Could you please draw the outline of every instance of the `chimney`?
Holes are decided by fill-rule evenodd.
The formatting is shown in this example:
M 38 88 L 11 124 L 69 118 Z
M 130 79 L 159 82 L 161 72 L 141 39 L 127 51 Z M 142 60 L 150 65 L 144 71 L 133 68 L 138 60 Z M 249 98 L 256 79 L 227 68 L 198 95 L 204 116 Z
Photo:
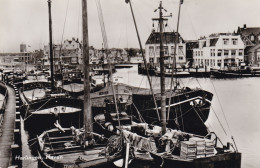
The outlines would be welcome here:
M 244 29 L 247 29 L 247 27 L 245 23 L 244 25 Z
M 206 39 L 206 46 L 209 47 L 210 45 L 210 39 Z

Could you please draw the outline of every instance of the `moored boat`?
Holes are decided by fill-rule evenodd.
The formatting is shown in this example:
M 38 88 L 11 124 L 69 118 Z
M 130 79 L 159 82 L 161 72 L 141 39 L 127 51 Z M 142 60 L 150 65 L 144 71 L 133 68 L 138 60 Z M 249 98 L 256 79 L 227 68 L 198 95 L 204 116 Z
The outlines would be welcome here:
M 158 167 L 162 167 L 199 168 L 197 167 L 204 168 L 208 167 L 215 168 L 241 168 L 241 153 L 238 152 L 234 139 L 232 138 L 234 144 L 228 143 L 224 145 L 217 135 L 207 130 L 208 134 L 203 136 L 188 132 L 189 131 L 181 131 L 178 129 L 167 128 L 167 107 L 179 105 L 177 101 L 172 104 L 167 105 L 167 92 L 165 89 L 165 77 L 163 68 L 161 68 L 161 75 L 160 104 L 160 109 L 161 115 L 157 115 L 161 122 L 161 126 L 152 125 L 147 124 L 142 126 L 142 132 L 136 132 L 130 128 L 121 130 L 128 142 L 134 147 L 149 152 L 154 159 Z M 164 18 L 162 10 L 164 9 L 162 6 L 162 2 L 160 2 L 160 6 L 155 11 L 159 10 L 159 18 L 153 19 L 159 22 L 161 36 L 162 36 L 163 24 L 166 19 Z M 189 102 L 193 109 L 198 105 L 203 107 L 207 101 L 206 99 L 209 95 L 205 92 L 201 102 Z M 163 51 L 163 44 L 161 39 L 160 44 L 160 66 L 164 68 Z M 126 3 L 129 3 L 132 11 L 131 0 L 127 0 Z M 180 1 L 179 8 L 179 12 L 183 1 Z M 232 145 L 233 150 L 229 149 Z M 204 124 L 203 120 L 199 121 Z M 184 116 L 182 113 L 181 118 Z M 189 88 L 188 91 L 192 91 Z M 178 26 L 177 31 L 178 33 Z

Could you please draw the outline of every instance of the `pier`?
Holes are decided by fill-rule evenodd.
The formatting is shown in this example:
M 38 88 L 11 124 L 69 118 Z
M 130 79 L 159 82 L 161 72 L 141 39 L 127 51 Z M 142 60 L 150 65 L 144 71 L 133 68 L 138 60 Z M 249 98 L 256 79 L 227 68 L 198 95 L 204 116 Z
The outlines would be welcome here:
M 15 167 L 19 167 L 20 163 L 20 161 L 15 161 L 15 156 L 20 154 L 19 153 L 21 145 L 20 130 L 20 114 L 15 112 L 17 112 L 19 108 L 20 107 L 16 105 L 19 104 L 19 98 L 17 97 L 16 99 L 16 94 L 18 95 L 18 91 L 14 85 L 14 88 L 11 87 L 6 85 L 7 92 L 8 94 L 4 113 L 3 114 L 3 118 L 2 125 L 0 125 L 0 167 L 1 167 L 5 168 L 10 166 Z

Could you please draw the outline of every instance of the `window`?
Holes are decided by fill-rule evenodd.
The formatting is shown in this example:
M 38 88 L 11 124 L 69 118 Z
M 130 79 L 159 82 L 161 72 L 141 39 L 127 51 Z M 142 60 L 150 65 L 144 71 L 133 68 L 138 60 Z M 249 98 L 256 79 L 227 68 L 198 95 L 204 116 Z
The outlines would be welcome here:
M 149 62 L 152 63 L 154 62 L 154 58 L 149 58 Z
M 231 55 L 234 56 L 236 55 L 236 50 L 231 50 Z
M 149 56 L 154 56 L 154 47 L 153 46 L 149 46 Z
M 218 50 L 218 56 L 221 56 L 222 54 L 222 50 Z
M 201 51 L 201 56 L 203 56 L 203 51 Z
M 164 46 L 164 55 L 169 55 L 168 46 Z
M 174 54 L 175 47 L 173 46 L 171 46 L 171 55 L 175 55 Z
M 179 56 L 179 60 L 183 60 L 183 56 Z
M 156 49 L 156 55 L 159 55 L 160 51 L 160 46 L 157 46 Z
M 233 45 L 237 45 L 238 43 L 238 39 L 232 39 L 232 43 Z
M 211 56 L 215 56 L 215 49 L 211 49 L 210 52 L 211 52 Z
M 199 57 L 200 55 L 200 51 L 199 50 L 197 54 L 198 54 Z
M 229 50 L 224 50 L 224 56 L 228 56 L 229 54 Z
M 183 46 L 179 46 L 178 54 L 180 55 L 184 55 L 183 48 Z
M 229 39 L 223 39 L 223 43 L 224 45 L 228 45 L 229 43 Z
M 257 60 L 260 60 L 260 52 L 257 52 Z
M 239 51 L 239 56 L 242 56 L 243 54 L 243 50 L 241 48 Z

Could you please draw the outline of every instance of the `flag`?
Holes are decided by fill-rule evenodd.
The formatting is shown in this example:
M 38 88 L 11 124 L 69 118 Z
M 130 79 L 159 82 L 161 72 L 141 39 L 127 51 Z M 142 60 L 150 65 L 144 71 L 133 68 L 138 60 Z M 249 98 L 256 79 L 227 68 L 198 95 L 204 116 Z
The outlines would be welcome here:
M 183 4 L 183 1 L 185 0 L 180 0 L 180 4 Z

